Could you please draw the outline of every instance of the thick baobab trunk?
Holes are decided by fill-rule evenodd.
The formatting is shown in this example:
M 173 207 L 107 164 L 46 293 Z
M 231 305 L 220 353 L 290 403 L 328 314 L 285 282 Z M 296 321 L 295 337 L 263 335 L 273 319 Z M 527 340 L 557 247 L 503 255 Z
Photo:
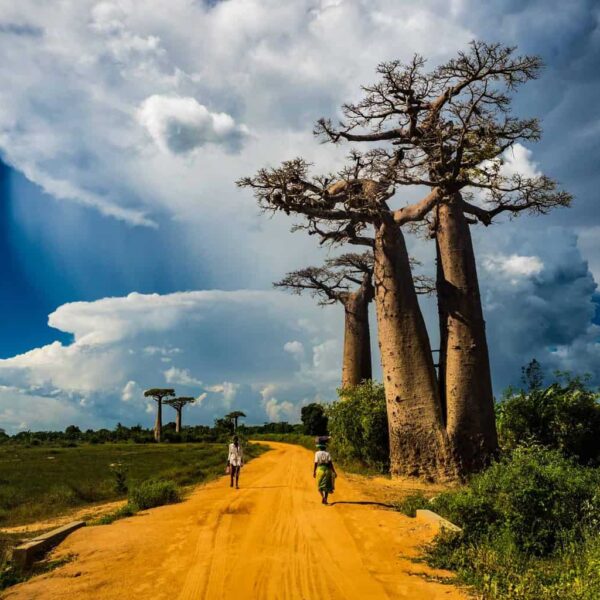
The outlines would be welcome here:
M 497 437 L 495 424 L 492 387 L 487 342 L 474 253 L 469 226 L 460 206 L 460 195 L 456 196 L 439 205 L 436 240 L 438 252 L 438 295 L 441 334 L 440 371 L 446 406 L 446 427 L 457 465 L 463 474 L 482 469 L 497 449 Z
M 182 408 L 177 408 L 176 411 L 176 427 L 175 429 L 177 433 L 180 433 L 181 431 L 182 411 Z
M 436 378 L 427 331 L 418 302 L 403 234 L 399 227 L 392 222 L 387 222 L 377 227 L 374 256 L 375 260 L 374 281 L 380 350 L 389 424 L 391 473 L 395 476 L 422 477 L 435 480 L 447 480 L 455 477 L 448 441 L 443 425 Z
M 439 244 L 436 239 L 436 289 L 438 300 L 438 318 L 440 337 L 438 356 L 438 390 L 444 427 L 446 427 L 447 408 L 446 403 L 445 375 L 447 336 L 447 327 L 446 329 L 447 319 L 446 304 L 439 299 L 442 297 L 442 291 L 444 278 L 441 263 Z
M 161 442 L 162 430 L 162 399 L 157 399 L 157 411 L 154 432 L 154 437 L 156 442 Z
M 370 299 L 370 289 L 361 288 L 357 291 L 349 294 L 344 303 L 345 317 L 345 326 L 342 379 L 342 388 L 352 387 L 372 378 L 372 372 L 368 310 Z

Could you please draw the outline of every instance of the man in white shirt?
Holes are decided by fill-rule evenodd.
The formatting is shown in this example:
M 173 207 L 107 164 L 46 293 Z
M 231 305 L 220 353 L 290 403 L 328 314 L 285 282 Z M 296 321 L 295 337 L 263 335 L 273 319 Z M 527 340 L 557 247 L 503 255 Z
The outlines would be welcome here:
M 239 478 L 240 470 L 243 465 L 243 451 L 241 445 L 240 446 L 238 436 L 234 436 L 233 441 L 229 446 L 229 452 L 227 462 L 230 474 L 230 487 L 233 487 L 235 477 L 235 485 L 236 489 L 239 489 Z

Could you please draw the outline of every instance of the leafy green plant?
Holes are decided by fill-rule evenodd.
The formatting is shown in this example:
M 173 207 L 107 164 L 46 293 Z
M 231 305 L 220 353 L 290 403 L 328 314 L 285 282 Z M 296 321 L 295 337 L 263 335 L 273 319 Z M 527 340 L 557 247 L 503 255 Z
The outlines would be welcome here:
M 135 507 L 128 503 L 116 510 L 101 516 L 89 524 L 94 525 L 107 525 L 112 523 L 117 520 L 135 515 L 138 512 Z
M 416 515 L 416 511 L 420 509 L 431 509 L 431 502 L 423 493 L 414 493 L 406 496 L 400 500 L 394 503 L 394 509 L 406 515 L 414 518 Z
M 482 592 L 484 598 L 504 600 L 591 600 L 600 597 L 600 472 L 596 469 L 581 466 L 563 456 L 560 451 L 534 445 L 517 447 L 514 451 L 471 480 L 468 486 L 456 491 L 442 493 L 430 502 L 432 509 L 462 527 L 462 532 L 442 532 L 427 550 L 427 559 L 431 566 L 455 570 L 460 580 Z M 417 498 L 407 499 L 408 508 L 419 507 Z
M 537 446 L 524 446 L 518 448 L 508 457 L 492 465 L 489 469 L 473 478 L 468 488 L 457 492 L 447 492 L 438 496 L 432 503 L 436 510 L 463 528 L 465 537 L 472 541 L 491 535 L 504 535 L 519 550 L 542 556 L 551 554 L 561 542 L 564 535 L 576 535 L 584 522 L 600 517 L 600 497 L 598 493 L 600 474 L 595 470 L 579 466 L 556 451 Z
M 599 465 L 600 461 L 600 410 L 599 394 L 588 388 L 585 380 L 565 374 L 558 374 L 559 380 L 544 388 L 539 377 L 529 383 L 528 389 L 517 391 L 509 389 L 496 407 L 499 438 L 502 448 L 507 451 L 511 451 L 524 441 L 534 442 L 561 451 L 564 455 L 574 457 L 582 464 Z
M 163 505 L 177 502 L 181 499 L 179 490 L 174 482 L 169 480 L 147 480 L 132 488 L 129 493 L 129 504 L 136 509 L 143 510 Z
M 372 381 L 368 381 L 355 387 L 342 389 L 338 391 L 340 399 L 328 408 L 327 413 L 329 420 L 329 431 L 332 438 L 332 453 L 343 462 L 358 461 L 366 466 L 379 472 L 387 472 L 389 468 L 389 444 L 387 412 L 383 385 Z
M 122 495 L 126 494 L 128 490 L 127 483 L 127 470 L 123 464 L 124 463 L 111 463 L 110 467 L 114 477 L 114 489 L 117 494 Z

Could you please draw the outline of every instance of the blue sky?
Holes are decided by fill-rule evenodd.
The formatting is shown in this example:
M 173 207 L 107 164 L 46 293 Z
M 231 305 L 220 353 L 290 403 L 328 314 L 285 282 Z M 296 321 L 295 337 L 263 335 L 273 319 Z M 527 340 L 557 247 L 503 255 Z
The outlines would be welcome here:
M 377 62 L 422 53 L 436 65 L 476 38 L 519 46 L 521 52 L 539 53 L 547 65 L 540 79 L 526 85 L 515 98 L 516 112 L 542 118 L 544 140 L 527 148 L 518 146 L 509 158 L 515 169 L 548 173 L 577 197 L 571 209 L 474 230 L 496 391 L 518 380 L 520 366 L 535 356 L 548 367 L 591 373 L 600 384 L 599 250 L 600 124 L 596 100 L 600 91 L 600 8 L 593 0 L 516 2 L 349 0 L 233 0 L 200 4 L 177 0 L 152 3 L 80 0 L 60 4 L 25 1 L 0 6 L 1 75 L 5 84 L 0 95 L 0 274 L 3 284 L 0 296 L 0 426 L 12 431 L 29 428 L 114 426 L 115 421 L 152 423 L 152 407 L 141 398 L 144 387 L 168 384 L 200 400 L 189 410 L 191 422 L 209 422 L 231 407 L 244 409 L 256 423 L 271 419 L 296 420 L 302 403 L 333 400 L 339 380 L 342 316 L 335 308 L 318 309 L 310 299 L 290 297 L 270 287 L 286 271 L 322 261 L 325 255 L 310 237 L 289 233 L 290 222 L 282 217 L 269 219 L 259 213 L 250 195 L 236 189 L 233 181 L 260 168 L 301 154 L 327 170 L 340 164 L 347 149 L 320 145 L 311 136 L 312 125 L 319 116 L 335 116 L 342 102 L 357 97 L 360 84 L 372 81 Z M 432 269 L 432 247 L 426 240 L 410 239 L 411 253 Z M 435 305 L 425 300 L 423 307 L 435 346 Z

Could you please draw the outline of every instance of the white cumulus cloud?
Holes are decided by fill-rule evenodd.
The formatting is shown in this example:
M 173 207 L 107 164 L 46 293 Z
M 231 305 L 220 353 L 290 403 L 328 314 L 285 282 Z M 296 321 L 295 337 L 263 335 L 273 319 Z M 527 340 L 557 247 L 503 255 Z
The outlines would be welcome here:
M 128 402 L 141 395 L 141 391 L 138 385 L 135 381 L 131 380 L 125 384 L 122 390 L 121 397 L 122 401 Z
M 304 355 L 304 347 L 302 343 L 296 340 L 290 341 L 285 343 L 283 347 L 284 351 L 287 352 L 293 356 L 300 358 Z
M 512 278 L 519 277 L 531 277 L 540 273 L 544 268 L 544 264 L 540 258 L 536 256 L 524 256 L 514 254 L 506 256 L 486 256 L 484 259 L 484 265 L 487 270 L 491 272 L 497 272 Z
M 138 111 L 138 118 L 140 122 L 146 129 L 154 141 L 163 151 L 169 151 L 175 154 L 185 154 L 207 144 L 220 144 L 231 150 L 239 150 L 243 139 L 250 133 L 245 125 L 238 125 L 230 115 L 222 112 L 212 112 L 194 98 L 186 97 L 152 95 L 143 102 Z
M 174 384 L 178 384 L 186 386 L 202 386 L 202 381 L 192 376 L 188 369 L 181 369 L 174 366 L 164 371 L 164 376 L 167 383 Z M 164 360 L 164 358 L 160 360 Z
M 304 368 L 282 348 L 291 338 L 301 344 L 318 343 L 320 338 L 297 323 L 299 319 L 318 324 L 323 340 L 330 339 L 342 324 L 327 317 L 327 310 L 317 308 L 311 300 L 272 291 L 222 291 L 214 290 L 165 294 L 138 294 L 63 305 L 51 315 L 48 322 L 75 337 L 72 343 L 55 342 L 0 361 L 0 384 L 6 391 L 0 395 L 0 411 L 13 411 L 5 420 L 8 427 L 17 428 L 27 411 L 35 412 L 38 407 L 56 406 L 58 416 L 50 422 L 61 422 L 59 415 L 64 415 L 64 427 L 76 418 L 79 426 L 113 426 L 117 421 L 134 424 L 139 421 L 150 426 L 153 404 L 143 398 L 142 390 L 167 384 L 183 395 L 196 395 L 200 398 L 193 415 L 200 422 L 207 423 L 231 410 L 243 410 L 248 416 L 248 422 L 262 423 L 277 411 L 286 416 L 293 412 L 288 404 L 265 404 L 259 390 L 269 385 L 288 385 L 283 401 L 298 405 L 319 395 L 334 399 L 335 387 L 330 384 L 329 374 L 315 369 L 308 384 L 296 375 Z M 171 356 L 177 363 L 166 369 L 162 360 Z M 198 345 L 198 339 L 211 341 Z M 341 369 L 341 354 L 337 366 Z

